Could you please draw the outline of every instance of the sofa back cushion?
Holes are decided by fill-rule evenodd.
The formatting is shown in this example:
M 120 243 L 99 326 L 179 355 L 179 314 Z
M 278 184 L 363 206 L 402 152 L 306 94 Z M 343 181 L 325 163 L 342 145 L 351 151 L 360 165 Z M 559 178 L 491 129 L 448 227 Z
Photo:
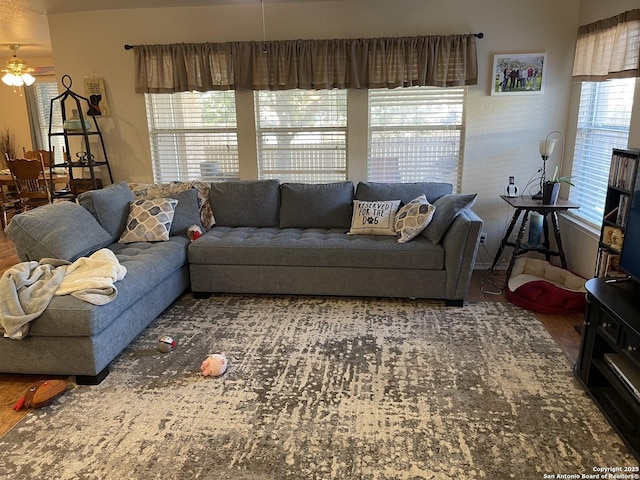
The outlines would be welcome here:
M 177 199 L 178 203 L 175 208 L 175 212 L 171 226 L 170 235 L 186 234 L 189 226 L 196 225 L 202 228 L 200 213 L 200 207 L 198 199 L 198 193 L 196 189 L 192 188 L 180 192 L 168 194 L 166 198 Z
M 457 216 L 463 211 L 473 206 L 477 198 L 477 194 L 454 194 L 442 196 L 434 203 L 435 211 L 432 220 L 423 232 L 424 235 L 435 244 L 439 243 L 442 239 Z
M 107 186 L 103 189 L 93 190 L 82 193 L 78 198 L 78 203 L 89 211 L 97 220 L 100 224 L 111 236 L 113 242 L 117 242 L 126 225 L 130 209 L 130 205 L 134 200 L 134 195 L 125 181 L 120 183 Z
M 251 180 L 247 181 L 236 181 L 212 183 L 210 190 L 210 201 L 217 226 L 246 227 L 277 227 L 279 223 L 280 185 L 278 180 Z
M 391 183 L 360 182 L 357 187 L 355 197 L 356 200 L 367 201 L 401 200 L 402 204 L 406 204 L 423 194 L 432 205 L 438 198 L 452 193 L 453 189 L 452 185 L 448 183 L 438 182 Z
M 55 258 L 69 261 L 73 261 L 80 257 L 89 255 L 95 251 L 112 243 L 112 237 L 86 209 L 74 203 L 65 201 L 42 206 L 14 216 L 5 230 L 7 237 L 14 243 L 20 261 L 38 261 L 43 258 Z
M 354 185 L 351 181 L 323 184 L 283 183 L 281 189 L 280 228 L 339 228 L 350 229 L 353 206 Z

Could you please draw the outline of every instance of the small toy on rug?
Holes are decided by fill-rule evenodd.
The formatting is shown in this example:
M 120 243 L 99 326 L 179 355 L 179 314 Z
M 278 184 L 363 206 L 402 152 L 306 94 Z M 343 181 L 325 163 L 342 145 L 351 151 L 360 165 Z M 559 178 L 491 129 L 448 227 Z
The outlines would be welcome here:
M 197 225 L 193 225 L 189 226 L 187 230 L 187 235 L 190 241 L 193 241 L 197 239 L 203 235 L 203 231 L 201 227 Z
M 171 336 L 164 335 L 159 338 L 157 345 L 159 351 L 163 353 L 167 353 L 173 350 L 177 347 L 177 343 Z
M 14 406 L 13 410 L 17 411 L 23 408 L 40 408 L 48 405 L 51 403 L 67 389 L 67 382 L 64 380 L 41 380 L 31 385 L 23 397 L 20 398 Z
M 219 376 L 223 374 L 226 370 L 227 366 L 227 361 L 226 357 L 224 353 L 220 354 L 209 354 L 207 358 L 203 361 L 200 368 L 203 376 Z

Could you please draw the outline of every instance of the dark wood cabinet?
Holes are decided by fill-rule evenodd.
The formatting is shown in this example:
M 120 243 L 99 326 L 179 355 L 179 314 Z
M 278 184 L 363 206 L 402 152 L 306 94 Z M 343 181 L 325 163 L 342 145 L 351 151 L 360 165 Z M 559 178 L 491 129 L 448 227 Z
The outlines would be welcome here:
M 588 304 L 578 360 L 574 368 L 574 374 L 590 396 L 627 445 L 635 457 L 640 461 L 640 285 L 630 280 L 625 282 L 609 283 L 603 278 L 593 278 L 586 283 Z

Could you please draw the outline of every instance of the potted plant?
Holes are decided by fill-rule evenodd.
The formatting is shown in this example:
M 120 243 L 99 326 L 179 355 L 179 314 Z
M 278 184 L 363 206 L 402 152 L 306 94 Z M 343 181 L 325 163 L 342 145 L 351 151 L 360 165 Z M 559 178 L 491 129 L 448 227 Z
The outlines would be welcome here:
M 573 186 L 575 185 L 571 181 L 571 176 L 558 177 L 558 166 L 556 165 L 553 176 L 550 180 L 546 180 L 543 184 L 542 195 L 543 204 L 554 205 L 557 201 L 558 196 L 561 184 L 564 183 Z

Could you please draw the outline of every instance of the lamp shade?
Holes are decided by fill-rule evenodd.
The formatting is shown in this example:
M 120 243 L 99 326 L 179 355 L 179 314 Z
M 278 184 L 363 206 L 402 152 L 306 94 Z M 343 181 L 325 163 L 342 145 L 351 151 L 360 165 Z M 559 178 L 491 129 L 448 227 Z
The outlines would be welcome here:
M 551 139 L 547 138 L 546 140 L 539 140 L 539 152 L 542 157 L 549 157 L 553 153 L 557 139 Z
M 22 73 L 22 79 L 27 86 L 28 86 L 32 85 L 35 81 L 35 77 L 28 73 L 24 73 L 23 75 Z
M 7 85 L 9 86 L 18 87 L 23 86 L 25 82 L 24 81 L 22 77 L 11 73 L 7 73 L 2 77 L 2 81 Z

